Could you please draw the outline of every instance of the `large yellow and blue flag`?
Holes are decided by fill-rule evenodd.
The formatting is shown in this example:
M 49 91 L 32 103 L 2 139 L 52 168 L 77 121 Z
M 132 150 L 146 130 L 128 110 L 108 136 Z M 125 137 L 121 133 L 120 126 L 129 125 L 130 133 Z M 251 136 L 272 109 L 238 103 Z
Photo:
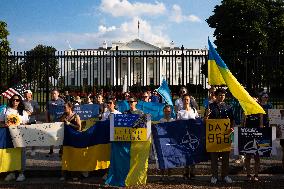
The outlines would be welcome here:
M 141 185 L 146 184 L 147 178 L 148 161 L 151 142 L 149 137 L 149 141 L 118 141 L 112 142 L 111 149 L 111 162 L 106 183 L 107 184 L 113 186 L 128 186 Z M 119 115 L 115 116 L 111 123 L 114 127 L 121 128 L 125 128 L 121 134 L 124 135 L 125 133 L 128 134 L 130 130 L 126 128 L 135 128 L 138 126 L 137 130 L 134 132 L 139 132 L 139 128 L 142 127 L 144 128 L 146 125 L 145 120 L 142 119 L 142 122 L 137 123 L 138 115 L 134 117 L 131 115 Z M 116 130 L 113 131 L 116 132 Z
M 263 108 L 254 100 L 244 88 L 237 80 L 230 71 L 215 49 L 212 45 L 209 39 L 208 40 L 209 50 L 208 71 L 208 76 L 209 84 L 212 85 L 227 85 L 227 86 L 232 94 L 239 102 L 244 111 L 244 114 L 247 115 L 256 114 L 260 113 L 265 114 L 265 112 Z
M 81 132 L 75 130 L 69 126 L 65 126 L 64 133 L 63 149 L 62 162 L 62 170 L 73 171 L 90 171 L 108 168 L 110 163 L 110 152 L 111 148 L 110 143 L 109 120 L 105 121 L 101 121 L 97 122 L 91 127 L 85 131 Z
M 21 152 L 22 152 L 21 148 L 14 148 L 13 145 L 9 130 L 8 128 L 0 128 L 0 173 L 3 172 L 8 172 L 12 171 L 21 170 Z

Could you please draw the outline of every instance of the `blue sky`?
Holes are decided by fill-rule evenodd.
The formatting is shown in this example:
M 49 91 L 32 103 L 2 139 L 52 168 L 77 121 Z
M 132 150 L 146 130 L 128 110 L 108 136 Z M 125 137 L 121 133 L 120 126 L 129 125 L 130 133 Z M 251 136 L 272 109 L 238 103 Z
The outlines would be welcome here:
M 64 50 L 68 49 L 68 40 L 73 49 L 87 48 L 90 49 L 100 47 L 105 40 L 110 46 L 112 41 L 118 41 L 127 42 L 137 38 L 137 24 L 139 19 L 140 25 L 140 39 L 155 45 L 169 46 L 170 41 L 174 41 L 176 47 L 183 45 L 187 48 L 204 48 L 207 42 L 207 37 L 213 38 L 213 29 L 209 28 L 205 20 L 211 15 L 216 5 L 220 4 L 221 0 L 162 0 L 158 1 L 142 0 L 1 0 L 0 13 L 0 20 L 5 21 L 8 25 L 10 45 L 13 51 L 22 51 L 29 50 L 40 44 L 49 45 L 53 46 L 58 50 Z

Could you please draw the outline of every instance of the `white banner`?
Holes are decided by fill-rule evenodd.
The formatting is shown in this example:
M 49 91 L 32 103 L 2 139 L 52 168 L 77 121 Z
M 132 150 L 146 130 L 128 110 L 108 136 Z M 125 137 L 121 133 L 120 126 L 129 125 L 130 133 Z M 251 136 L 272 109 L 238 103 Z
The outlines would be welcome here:
M 276 127 L 276 137 L 282 139 L 284 139 L 284 109 L 268 109 L 268 111 L 269 123 L 270 127 Z
M 37 146 L 52 146 L 50 145 L 58 146 L 63 144 L 64 132 L 64 123 L 62 122 L 57 122 L 53 123 L 44 123 L 40 124 L 22 125 L 15 127 L 9 127 L 9 129 L 13 143 L 14 147 L 18 147 Z

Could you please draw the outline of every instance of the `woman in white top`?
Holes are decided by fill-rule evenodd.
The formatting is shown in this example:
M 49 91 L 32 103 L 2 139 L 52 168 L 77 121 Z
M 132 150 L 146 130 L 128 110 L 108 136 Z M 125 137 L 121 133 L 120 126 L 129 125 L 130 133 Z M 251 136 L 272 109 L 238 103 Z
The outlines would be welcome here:
M 121 114 L 121 112 L 120 112 L 116 110 L 115 111 L 115 106 L 116 104 L 114 99 L 113 98 L 109 98 L 106 103 L 107 105 L 107 109 L 108 109 L 107 111 L 103 113 L 101 121 L 104 121 L 109 119 L 110 114 Z
M 7 121 L 9 116 L 13 114 L 18 116 L 20 121 L 20 124 L 27 124 L 29 121 L 29 117 L 24 105 L 22 98 L 20 95 L 13 95 L 9 100 L 8 107 L 2 111 L 1 115 L 0 116 L 0 120 L 1 126 L 9 126 Z M 16 179 L 15 172 L 10 173 L 5 177 L 5 181 L 10 181 L 15 179 L 20 182 L 25 180 L 24 172 L 25 166 L 25 148 L 22 148 L 22 170 L 21 170 L 19 175 Z
M 183 109 L 177 112 L 177 120 L 182 120 L 195 119 L 199 117 L 198 113 L 196 109 L 190 106 L 190 99 L 191 99 L 189 94 L 185 94 L 183 97 Z M 184 179 L 189 179 L 195 177 L 194 171 L 195 167 L 195 165 L 191 165 L 190 168 L 187 166 L 185 167 L 185 171 L 184 176 L 183 174 Z

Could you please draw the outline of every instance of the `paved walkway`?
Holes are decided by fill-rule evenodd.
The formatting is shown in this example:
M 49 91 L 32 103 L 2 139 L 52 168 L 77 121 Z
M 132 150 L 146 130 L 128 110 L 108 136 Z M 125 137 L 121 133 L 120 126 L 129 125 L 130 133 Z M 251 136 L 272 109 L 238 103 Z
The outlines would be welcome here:
M 241 164 L 236 164 L 232 158 L 230 160 L 230 173 L 235 181 L 232 185 L 227 185 L 223 183 L 220 183 L 213 187 L 209 182 L 210 178 L 210 162 L 204 162 L 196 165 L 196 172 L 197 176 L 195 180 L 187 181 L 182 179 L 183 169 L 181 168 L 173 169 L 173 176 L 166 180 L 161 181 L 160 170 L 157 169 L 155 164 L 151 163 L 149 164 L 148 175 L 148 185 L 139 187 L 140 188 L 201 188 L 251 188 L 284 188 L 284 171 L 281 166 L 281 162 L 278 157 L 261 159 L 260 182 L 257 183 L 247 182 L 245 178 L 245 172 Z M 3 179 L 6 174 L 0 174 L 0 188 L 79 188 L 110 188 L 103 185 L 102 177 L 106 171 L 106 170 L 91 172 L 88 178 L 81 177 L 79 181 L 75 182 L 70 179 L 64 182 L 58 181 L 61 173 L 61 162 L 58 153 L 58 148 L 55 149 L 55 154 L 51 157 L 45 157 L 49 150 L 47 147 L 45 148 L 38 148 L 35 156 L 31 157 L 29 147 L 27 150 L 27 169 L 25 174 L 27 178 L 24 182 L 20 183 L 14 182 L 4 182 Z

